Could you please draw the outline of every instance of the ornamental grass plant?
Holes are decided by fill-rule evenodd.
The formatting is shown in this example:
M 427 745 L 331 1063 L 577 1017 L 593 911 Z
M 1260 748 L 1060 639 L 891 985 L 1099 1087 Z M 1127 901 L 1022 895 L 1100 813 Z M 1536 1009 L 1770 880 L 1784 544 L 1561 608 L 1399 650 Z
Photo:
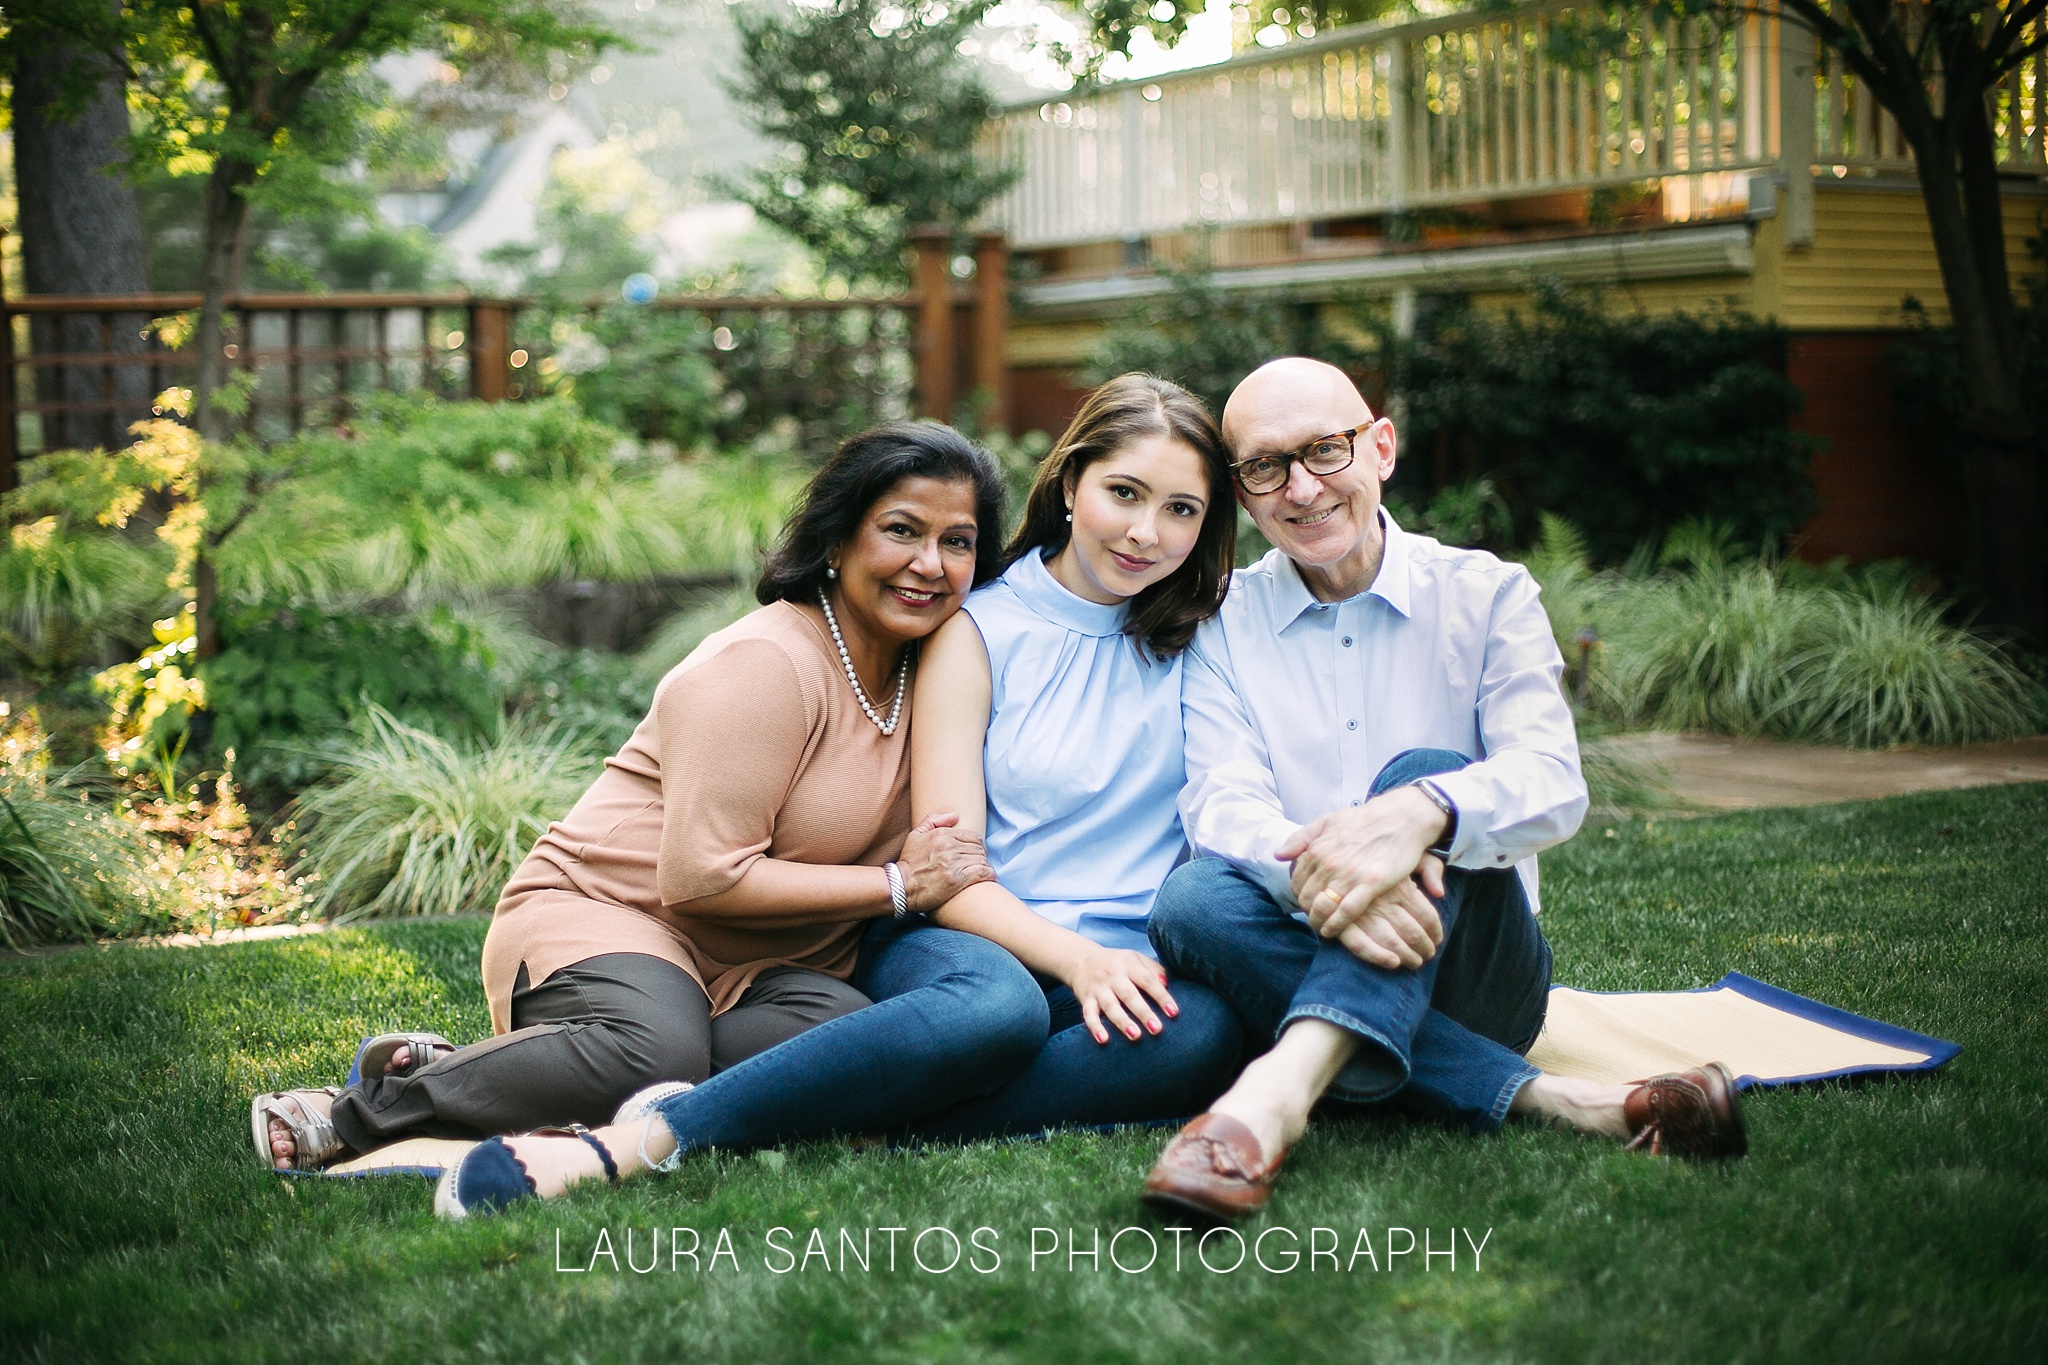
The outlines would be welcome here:
M 451 739 L 414 726 L 373 705 L 368 707 L 348 738 L 323 753 L 327 774 L 298 797 L 291 810 L 299 828 L 294 840 L 315 912 L 341 921 L 488 910 L 538 837 L 580 797 L 603 762 L 603 750 L 580 730 L 542 722 L 511 719 L 490 739 Z
M 1667 539 L 1660 569 L 1640 553 L 1620 568 L 1595 571 L 1575 529 L 1546 515 L 1540 540 L 1525 562 L 1538 581 L 1562 652 L 1577 665 L 1584 641 L 1593 640 L 1591 678 L 1573 680 L 1593 717 L 1627 726 L 1756 736 L 1866 748 L 1990 741 L 2036 733 L 2044 721 L 2041 689 L 1995 642 L 1950 619 L 1953 604 L 1917 588 L 1900 565 L 1815 568 L 1740 554 L 1710 528 L 1682 527 Z
M 160 925 L 159 897 L 146 874 L 155 848 L 140 828 L 117 818 L 104 804 L 96 803 L 77 771 L 50 773 L 44 739 L 32 715 L 10 720 L 0 705 L 0 940 L 8 949 L 53 942 L 91 942 L 95 939 L 144 932 Z

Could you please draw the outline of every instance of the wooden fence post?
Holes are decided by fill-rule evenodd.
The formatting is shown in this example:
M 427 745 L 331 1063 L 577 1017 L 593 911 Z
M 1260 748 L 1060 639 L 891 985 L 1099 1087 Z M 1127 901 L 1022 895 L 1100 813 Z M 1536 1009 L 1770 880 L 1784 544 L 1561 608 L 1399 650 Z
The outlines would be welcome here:
M 1009 320 L 1009 252 L 1006 237 L 1002 232 L 983 232 L 974 238 L 977 267 L 977 297 L 974 355 L 976 388 L 986 393 L 987 405 L 982 422 L 987 429 L 1008 431 L 1010 418 L 1009 377 L 1006 349 Z
M 512 306 L 505 301 L 472 299 L 469 308 L 469 335 L 467 341 L 469 354 L 471 395 L 476 400 L 490 402 L 505 401 L 509 395 L 509 361 Z
M 929 225 L 914 230 L 909 236 L 916 253 L 914 280 L 919 309 L 915 347 L 918 409 L 920 416 L 943 422 L 951 421 L 953 404 L 952 280 L 950 270 L 951 232 L 943 226 Z
M 18 433 L 16 424 L 15 399 L 16 372 L 14 350 L 13 315 L 8 309 L 3 278 L 0 278 L 0 492 L 12 490 L 17 484 Z M 4 246 L 6 230 L 0 227 L 0 246 Z

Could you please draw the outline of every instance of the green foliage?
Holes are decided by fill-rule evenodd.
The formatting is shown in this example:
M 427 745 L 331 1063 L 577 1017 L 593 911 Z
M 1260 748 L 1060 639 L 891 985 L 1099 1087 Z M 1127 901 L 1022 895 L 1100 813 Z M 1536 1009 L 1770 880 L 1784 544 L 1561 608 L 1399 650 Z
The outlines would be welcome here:
M 416 724 L 461 734 L 488 734 L 496 728 L 502 695 L 479 634 L 444 610 L 419 614 L 390 614 L 359 610 L 329 611 L 305 604 L 241 609 L 222 621 L 222 652 L 200 667 L 211 724 L 208 746 L 216 755 L 234 750 L 243 786 L 271 800 L 304 786 L 319 770 L 323 745 L 372 706 Z
M 590 649 L 550 649 L 531 660 L 510 689 L 507 700 L 511 714 L 532 723 L 543 723 L 584 734 L 594 747 L 606 753 L 616 752 L 650 710 L 657 673 L 650 676 L 636 657 Z
M 0 548 L 0 665 L 45 686 L 147 636 L 147 621 L 169 607 L 165 578 L 169 556 L 159 548 L 97 526 L 65 525 L 56 515 L 14 524 L 7 544 Z
M 600 767 L 604 752 L 587 736 L 569 728 L 512 721 L 489 740 L 451 739 L 408 725 L 380 707 L 368 707 L 347 741 L 331 745 L 324 755 L 329 775 L 299 796 L 294 809 L 301 826 L 296 843 L 318 912 L 341 920 L 488 910 L 538 837 L 577 800 Z
M 1361 358 L 1356 348 L 1321 330 L 1317 309 L 1257 291 L 1228 291 L 1218 288 L 1204 266 L 1184 270 L 1162 269 L 1171 286 L 1167 293 L 1150 299 L 1108 331 L 1087 358 L 1079 377 L 1088 386 L 1131 371 L 1153 374 L 1187 388 L 1219 415 L 1233 387 L 1252 369 L 1266 361 L 1287 355 L 1312 355 L 1355 371 Z
M 653 684 L 696 649 L 709 635 L 732 624 L 757 607 L 750 584 L 742 584 L 675 615 L 658 628 L 634 656 L 634 665 L 646 689 L 647 700 L 651 704 Z
M 1184 35 L 1189 20 L 1207 9 L 1206 0 L 1077 0 L 1078 19 L 1087 35 L 1081 51 L 1055 53 L 1084 80 L 1117 74 L 1115 64 L 1106 60 L 1114 54 L 1129 57 L 1132 39 L 1140 32 L 1147 32 L 1160 47 L 1170 47 Z M 1250 0 L 1232 5 L 1241 33 L 1265 36 L 1270 29 L 1285 37 L 1309 38 L 1337 27 L 1374 21 L 1414 7 L 1412 0 Z
M 1606 314 L 1593 299 L 1542 287 L 1531 312 L 1493 316 L 1451 300 L 1427 312 L 1413 339 L 1398 339 L 1380 306 L 1355 300 L 1304 306 L 1253 292 L 1223 291 L 1198 270 L 1171 273 L 1172 289 L 1105 334 L 1081 372 L 1090 384 L 1128 370 L 1144 370 L 1180 382 L 1219 411 L 1238 380 L 1259 363 L 1287 354 L 1320 357 L 1370 384 L 1379 379 L 1405 407 L 1400 433 L 1403 462 L 1389 495 L 1457 541 L 1516 544 L 1547 510 L 1578 525 L 1596 558 L 1612 561 L 1685 520 L 1702 516 L 1729 525 L 1751 543 L 1771 544 L 1804 522 L 1816 504 L 1807 472 L 1813 441 L 1788 429 L 1800 396 L 1774 363 L 1782 330 L 1739 314 Z M 1460 491 L 1420 492 L 1417 482 L 1437 460 L 1468 475 Z
M 1386 505 L 1403 528 L 1422 532 L 1450 546 L 1501 548 L 1510 545 L 1513 531 L 1512 514 L 1490 478 L 1483 477 L 1460 484 L 1448 485 L 1436 491 L 1426 502 L 1416 502 L 1406 489 L 1390 488 L 1385 492 Z
M 75 773 L 49 774 L 41 733 L 32 717 L 6 723 L 6 708 L 0 707 L 0 838 L 0 944 L 13 949 L 36 943 L 91 940 L 146 931 L 162 919 L 146 874 L 151 850 L 143 833 L 90 799 L 94 795 Z
M 786 150 L 736 191 L 760 216 L 814 250 L 827 272 L 855 285 L 901 286 L 906 280 L 903 246 L 907 231 L 928 223 L 964 230 L 1014 178 L 1014 170 L 988 168 L 976 159 L 976 143 L 990 108 L 990 96 L 957 51 L 991 7 L 992 0 L 900 6 L 879 0 L 833 0 L 830 4 L 787 8 L 760 3 L 736 12 L 742 69 L 731 91 L 759 130 Z
M 699 314 L 621 304 L 593 313 L 578 312 L 550 318 L 544 314 L 534 319 L 551 339 L 551 353 L 541 359 L 536 369 L 556 392 L 569 393 L 589 417 L 647 440 L 664 440 L 689 451 L 713 438 L 725 409 L 722 380 L 709 359 L 712 327 Z
M 247 232 L 250 248 L 242 285 L 250 290 L 415 290 L 427 287 L 440 266 L 438 242 L 422 227 L 391 227 L 379 217 L 367 183 L 321 177 L 316 185 L 302 186 L 296 174 L 270 186 L 253 202 Z M 197 173 L 175 175 L 160 169 L 144 177 L 140 188 L 151 288 L 168 292 L 197 291 L 202 285 L 200 253 L 205 178 Z M 373 170 L 381 159 L 371 156 L 368 163 Z
M 1807 471 L 1814 442 L 1787 426 L 1801 399 L 1775 362 L 1783 330 L 1740 314 L 1607 314 L 1593 300 L 1550 287 L 1539 292 L 1533 310 L 1496 317 L 1459 305 L 1427 315 L 1412 343 L 1393 349 L 1390 371 L 1407 404 L 1403 449 L 1413 468 L 1425 467 L 1438 446 L 1457 465 L 1496 469 L 1501 493 L 1525 525 L 1542 509 L 1567 517 L 1583 531 L 1597 559 L 1617 560 L 1638 543 L 1691 518 L 1723 522 L 1749 543 L 1769 546 L 1802 524 L 1817 506 Z
M 1595 572 L 1582 537 L 1558 518 L 1546 518 L 1544 535 L 1526 563 L 1539 582 L 1561 650 L 1577 666 L 1582 631 L 1597 639 L 1588 701 L 1598 715 L 1623 724 L 1869 747 L 2003 739 L 2037 732 L 2047 718 L 2038 687 L 1992 643 L 1945 619 L 1951 604 L 1917 591 L 1898 566 L 1815 569 L 1732 553 L 1726 535 L 1684 527 L 1667 541 L 1664 568 L 1653 571 L 1643 563 Z
M 223 584 L 248 602 L 298 595 L 396 594 L 423 601 L 440 595 L 577 578 L 632 582 L 695 568 L 716 554 L 700 548 L 689 532 L 691 500 L 702 480 L 560 398 L 523 404 L 442 403 L 424 399 L 388 401 L 344 431 L 308 433 L 280 449 L 293 472 L 220 547 Z

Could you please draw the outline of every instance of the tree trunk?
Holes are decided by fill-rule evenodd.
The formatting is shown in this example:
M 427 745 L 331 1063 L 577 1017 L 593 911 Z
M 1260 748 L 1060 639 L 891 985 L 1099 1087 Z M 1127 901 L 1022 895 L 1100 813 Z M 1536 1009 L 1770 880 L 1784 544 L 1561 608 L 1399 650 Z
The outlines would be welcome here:
M 242 191 L 256 180 L 256 167 L 244 160 L 222 156 L 209 177 L 203 207 L 200 282 L 202 302 L 195 338 L 196 370 L 192 418 L 201 435 L 209 440 L 225 440 L 231 432 L 231 417 L 220 409 L 215 399 L 227 376 L 225 299 L 240 289 L 242 242 L 250 207 Z
M 225 299 L 240 290 L 243 241 L 250 206 L 242 191 L 256 179 L 256 169 L 250 162 L 224 157 L 217 161 L 207 185 L 202 226 L 201 269 L 202 306 L 195 335 L 196 363 L 192 421 L 206 442 L 226 441 L 232 434 L 235 416 L 221 408 L 216 398 L 227 376 Z M 195 625 L 195 661 L 205 661 L 218 653 L 217 582 L 209 537 L 202 529 L 193 570 Z
M 2002 223 L 1984 221 L 1986 195 L 1981 185 L 1970 194 L 1958 173 L 1957 151 L 1939 126 L 1910 126 L 1900 120 L 1911 145 L 1962 365 L 1968 407 L 1963 421 L 1965 480 L 1969 506 L 1970 571 L 1986 623 L 2034 646 L 2048 643 L 2048 561 L 2043 557 L 2041 486 L 2037 435 L 2019 391 L 2015 348 L 2000 341 L 2016 334 L 1999 322 L 2013 315 L 2003 252 Z M 1961 138 L 1987 135 L 1981 122 L 1964 117 L 1948 125 Z M 1995 183 L 1988 194 L 1990 213 L 1998 211 Z M 1950 90 L 1951 109 L 1970 95 Z M 1994 253 L 1985 236 L 1995 226 L 1999 232 Z M 1961 157 L 1966 175 L 1972 156 Z
M 142 294 L 148 287 L 140 208 L 135 190 L 120 176 L 130 130 L 123 79 L 105 58 L 28 31 L 16 34 L 17 58 L 13 75 L 14 151 L 26 292 L 32 295 Z M 46 403 L 118 402 L 115 412 L 48 412 L 42 425 L 45 449 L 125 444 L 128 424 L 148 414 L 148 371 L 141 363 L 36 367 L 36 396 Z M 142 353 L 145 317 L 141 314 L 109 318 L 38 316 L 32 328 L 31 351 L 36 354 Z

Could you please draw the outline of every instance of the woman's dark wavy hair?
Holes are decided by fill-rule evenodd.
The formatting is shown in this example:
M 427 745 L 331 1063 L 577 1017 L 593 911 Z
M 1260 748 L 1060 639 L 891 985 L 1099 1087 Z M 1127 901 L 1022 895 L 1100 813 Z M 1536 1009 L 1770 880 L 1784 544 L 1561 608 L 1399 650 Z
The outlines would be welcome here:
M 918 476 L 973 484 L 977 522 L 975 586 L 988 581 L 1001 571 L 999 545 L 1005 510 L 1005 491 L 993 458 L 954 429 L 931 420 L 888 423 L 846 439 L 811 480 L 766 562 L 756 588 L 756 598 L 764 606 L 780 600 L 813 602 L 824 582 L 828 557 L 853 537 L 871 506 L 902 480 Z
M 1003 552 L 1003 568 L 1031 550 L 1052 556 L 1065 547 L 1071 534 L 1065 490 L 1088 467 L 1128 443 L 1147 436 L 1164 435 L 1185 443 L 1200 456 L 1207 477 L 1208 504 L 1196 544 L 1185 562 L 1168 577 L 1136 595 L 1124 629 L 1158 658 L 1170 657 L 1187 647 L 1200 623 L 1220 608 L 1235 560 L 1236 515 L 1228 453 L 1213 417 L 1199 399 L 1171 382 L 1143 373 L 1128 373 L 1105 382 L 1090 393 L 1072 422 L 1041 464 L 1027 498 L 1022 523 Z

